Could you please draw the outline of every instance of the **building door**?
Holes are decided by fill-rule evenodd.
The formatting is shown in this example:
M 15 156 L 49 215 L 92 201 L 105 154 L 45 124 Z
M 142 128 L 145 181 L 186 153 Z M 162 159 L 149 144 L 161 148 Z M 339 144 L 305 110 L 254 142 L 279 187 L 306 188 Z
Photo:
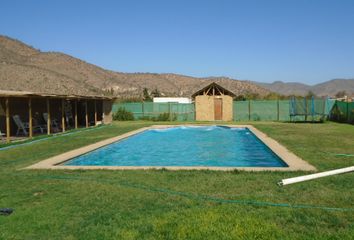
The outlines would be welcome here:
M 214 120 L 222 120 L 222 99 L 220 98 L 215 98 L 214 101 Z

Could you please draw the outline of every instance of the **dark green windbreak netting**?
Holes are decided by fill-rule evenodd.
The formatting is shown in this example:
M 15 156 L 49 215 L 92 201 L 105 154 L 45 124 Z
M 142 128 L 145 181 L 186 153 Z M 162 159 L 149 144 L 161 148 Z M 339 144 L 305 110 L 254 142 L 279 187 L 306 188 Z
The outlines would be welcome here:
M 354 102 L 348 102 L 336 101 L 334 104 L 334 105 L 330 114 L 330 119 L 334 121 L 341 122 L 345 122 L 354 124 Z

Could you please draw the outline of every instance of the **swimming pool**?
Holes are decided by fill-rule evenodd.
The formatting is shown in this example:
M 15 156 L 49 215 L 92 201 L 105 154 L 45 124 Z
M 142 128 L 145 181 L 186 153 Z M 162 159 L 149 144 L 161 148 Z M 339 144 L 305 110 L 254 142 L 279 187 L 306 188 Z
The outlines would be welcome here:
M 274 167 L 287 167 L 288 165 L 283 161 L 267 146 L 261 141 L 247 127 L 208 126 L 178 126 L 159 129 L 149 129 L 142 132 L 76 157 L 64 163 L 63 166 L 137 166 L 176 167 L 180 166 L 185 167 Z

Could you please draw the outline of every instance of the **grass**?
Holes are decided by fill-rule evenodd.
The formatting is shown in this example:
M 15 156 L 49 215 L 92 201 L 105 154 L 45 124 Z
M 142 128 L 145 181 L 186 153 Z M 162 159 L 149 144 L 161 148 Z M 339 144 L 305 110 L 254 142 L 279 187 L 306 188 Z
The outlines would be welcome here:
M 54 155 L 155 123 L 145 122 L 123 122 L 93 130 L 53 138 L 6 150 L 0 151 L 0 207 L 10 207 L 16 209 L 11 216 L 0 216 L 0 239 L 242 239 L 354 239 L 354 211 L 331 211 L 322 209 L 281 207 L 257 205 L 248 202 L 284 203 L 294 205 L 309 205 L 342 208 L 354 208 L 354 174 L 350 173 L 282 187 L 275 185 L 280 179 L 305 174 L 304 172 L 262 172 L 254 173 L 238 171 L 230 172 L 206 171 L 168 171 L 164 170 L 132 171 L 82 170 L 78 171 L 48 170 L 17 170 Z M 354 153 L 354 126 L 334 123 L 316 124 L 303 124 L 252 122 L 256 127 L 280 142 L 321 171 L 354 165 L 354 157 L 334 155 L 338 153 Z M 238 200 L 246 201 L 241 205 Z

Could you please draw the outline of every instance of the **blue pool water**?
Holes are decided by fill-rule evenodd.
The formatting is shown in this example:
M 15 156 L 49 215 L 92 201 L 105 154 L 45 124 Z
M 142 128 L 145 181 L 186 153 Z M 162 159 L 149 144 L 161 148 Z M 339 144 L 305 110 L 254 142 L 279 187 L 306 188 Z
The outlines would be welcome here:
M 80 156 L 68 161 L 63 165 L 76 166 L 191 166 L 236 167 L 286 167 L 287 165 L 264 144 L 247 128 L 232 128 L 220 126 L 197 126 L 187 127 L 183 126 L 181 127 L 173 127 L 165 129 L 151 129 L 117 142 Z

